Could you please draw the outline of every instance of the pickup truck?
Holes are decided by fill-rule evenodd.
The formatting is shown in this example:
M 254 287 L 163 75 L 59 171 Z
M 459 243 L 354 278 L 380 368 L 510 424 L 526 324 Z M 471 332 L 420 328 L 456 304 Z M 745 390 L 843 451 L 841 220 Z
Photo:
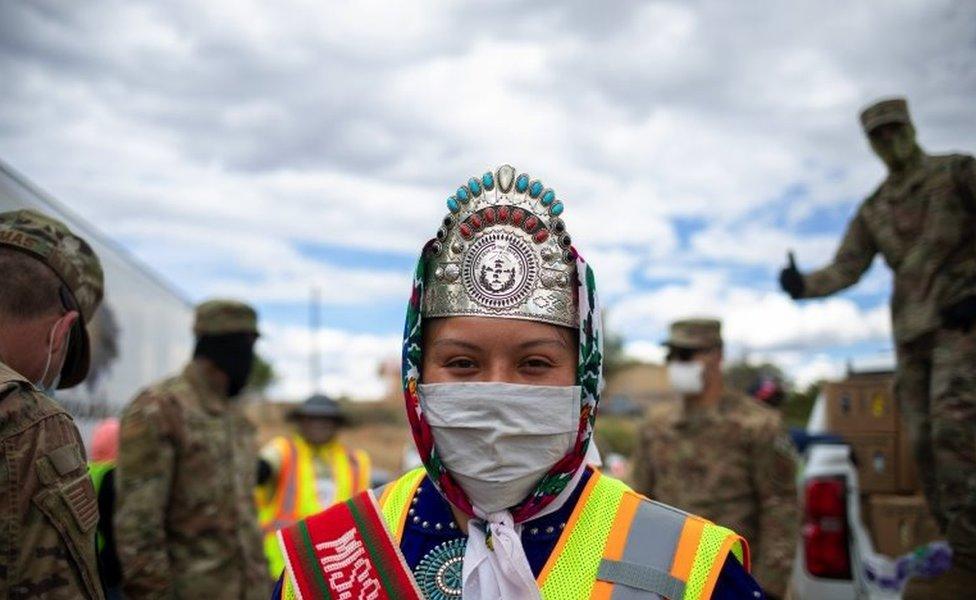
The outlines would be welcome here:
M 845 600 L 854 599 L 889 600 L 901 598 L 901 588 L 912 573 L 936 574 L 944 570 L 951 559 L 948 548 L 943 542 L 935 542 L 914 553 L 899 557 L 887 557 L 876 551 L 861 511 L 858 472 L 852 458 L 851 448 L 841 438 L 827 432 L 826 400 L 822 394 L 815 402 L 805 432 L 793 436 L 802 458 L 798 490 L 803 521 L 791 578 L 792 598 L 802 600 Z

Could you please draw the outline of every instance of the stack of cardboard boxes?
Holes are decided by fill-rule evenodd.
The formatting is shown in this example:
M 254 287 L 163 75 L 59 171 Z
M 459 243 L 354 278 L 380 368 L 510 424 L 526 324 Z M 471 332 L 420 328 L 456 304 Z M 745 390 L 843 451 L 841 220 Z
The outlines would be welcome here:
M 930 515 L 919 485 L 916 465 L 907 428 L 903 424 L 893 393 L 893 376 L 889 373 L 851 375 L 844 381 L 825 384 L 824 392 L 827 404 L 828 429 L 845 439 L 851 446 L 858 471 L 864 521 L 871 531 L 876 551 L 889 556 L 897 556 L 910 551 L 916 547 L 939 538 L 938 528 Z

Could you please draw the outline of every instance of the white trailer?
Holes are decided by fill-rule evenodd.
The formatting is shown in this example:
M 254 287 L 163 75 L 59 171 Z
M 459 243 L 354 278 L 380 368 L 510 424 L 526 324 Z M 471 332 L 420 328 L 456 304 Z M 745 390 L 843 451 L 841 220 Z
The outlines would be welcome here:
M 42 191 L 0 159 L 0 212 L 28 208 L 51 215 L 66 223 L 70 229 L 87 240 L 99 256 L 105 275 L 105 298 L 88 327 L 92 342 L 92 367 L 87 381 L 71 389 L 59 391 L 56 398 L 74 417 L 87 443 L 94 424 L 106 416 L 117 415 L 141 388 L 162 377 L 177 371 L 189 357 L 192 347 L 192 306 L 176 289 L 91 224 L 82 219 L 64 205 Z

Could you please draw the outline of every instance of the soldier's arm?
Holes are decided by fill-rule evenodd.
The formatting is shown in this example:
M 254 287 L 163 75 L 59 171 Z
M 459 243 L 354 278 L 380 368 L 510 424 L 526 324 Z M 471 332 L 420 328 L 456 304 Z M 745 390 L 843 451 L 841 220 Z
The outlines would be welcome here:
M 855 284 L 870 266 L 878 250 L 874 240 L 865 222 L 862 212 L 859 210 L 849 224 L 844 236 L 831 264 L 805 275 L 803 297 L 810 298 L 827 296 Z
M 752 450 L 753 468 L 753 483 L 759 502 L 759 526 L 755 560 L 752 573 L 763 589 L 782 598 L 788 586 L 799 528 L 799 513 L 795 482 L 797 463 L 793 446 L 781 423 L 778 415 L 774 415 L 755 432 Z
M 38 394 L 18 384 L 0 384 L 0 435 L 0 448 L 3 452 L 0 470 L 0 523 L 4 528 L 0 538 L 0 598 L 14 597 L 91 598 L 102 598 L 95 552 L 95 529 L 98 518 L 98 509 L 94 489 L 87 471 L 84 445 L 71 417 L 59 410 L 32 423 L 30 417 L 45 411 L 44 402 L 53 402 L 44 398 L 39 405 L 30 397 Z
M 966 155 L 960 155 L 953 168 L 953 175 L 956 186 L 966 206 L 971 212 L 976 213 L 976 158 Z
M 149 393 L 143 393 L 124 411 L 120 428 L 120 444 L 116 477 L 117 503 L 115 522 L 117 551 L 123 571 L 123 589 L 128 599 L 165 597 L 169 595 L 172 576 L 166 543 L 165 518 L 174 469 L 175 451 L 166 401 Z
M 653 469 L 650 458 L 649 445 L 650 433 L 648 423 L 646 422 L 641 424 L 637 432 L 632 465 L 631 479 L 634 490 L 649 497 L 653 497 L 653 489 L 655 481 Z
M 266 504 L 272 501 L 277 489 L 278 480 L 283 459 L 283 453 L 281 448 L 282 438 L 275 438 L 260 449 L 258 456 L 257 500 L 260 509 L 263 509 Z

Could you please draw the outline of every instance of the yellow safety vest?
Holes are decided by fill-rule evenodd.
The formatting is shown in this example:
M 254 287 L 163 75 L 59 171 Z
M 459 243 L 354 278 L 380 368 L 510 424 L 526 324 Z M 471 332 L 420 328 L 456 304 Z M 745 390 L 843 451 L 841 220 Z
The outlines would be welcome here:
M 281 457 L 277 480 L 272 487 L 265 485 L 257 491 L 260 524 L 264 533 L 264 546 L 272 578 L 277 579 L 284 567 L 284 561 L 275 534 L 277 530 L 287 527 L 304 518 L 320 512 L 335 503 L 344 501 L 369 488 L 371 467 L 369 455 L 361 450 L 349 451 L 336 441 L 315 450 L 300 436 L 274 438 L 272 442 Z M 316 451 L 330 465 L 335 485 L 335 495 L 327 505 L 319 499 L 317 490 L 314 455 Z
M 99 497 L 102 484 L 108 472 L 115 468 L 115 460 L 111 461 L 92 461 L 88 463 L 88 470 L 95 490 L 96 498 Z M 105 543 L 105 539 L 100 527 L 96 536 L 96 547 L 99 553 L 103 550 Z
M 541 597 L 546 600 L 608 600 L 622 595 L 613 593 L 617 585 L 626 598 L 651 598 L 653 594 L 674 600 L 706 600 L 710 598 L 727 557 L 730 552 L 748 569 L 749 565 L 748 547 L 745 540 L 730 530 L 716 525 L 704 519 L 647 499 L 631 490 L 623 483 L 594 471 L 587 483 L 557 544 L 537 579 Z M 402 538 L 406 519 L 417 488 L 424 479 L 424 468 L 410 472 L 378 491 L 379 502 L 385 523 L 398 544 Z M 282 596 L 286 600 L 296 597 L 286 576 Z

